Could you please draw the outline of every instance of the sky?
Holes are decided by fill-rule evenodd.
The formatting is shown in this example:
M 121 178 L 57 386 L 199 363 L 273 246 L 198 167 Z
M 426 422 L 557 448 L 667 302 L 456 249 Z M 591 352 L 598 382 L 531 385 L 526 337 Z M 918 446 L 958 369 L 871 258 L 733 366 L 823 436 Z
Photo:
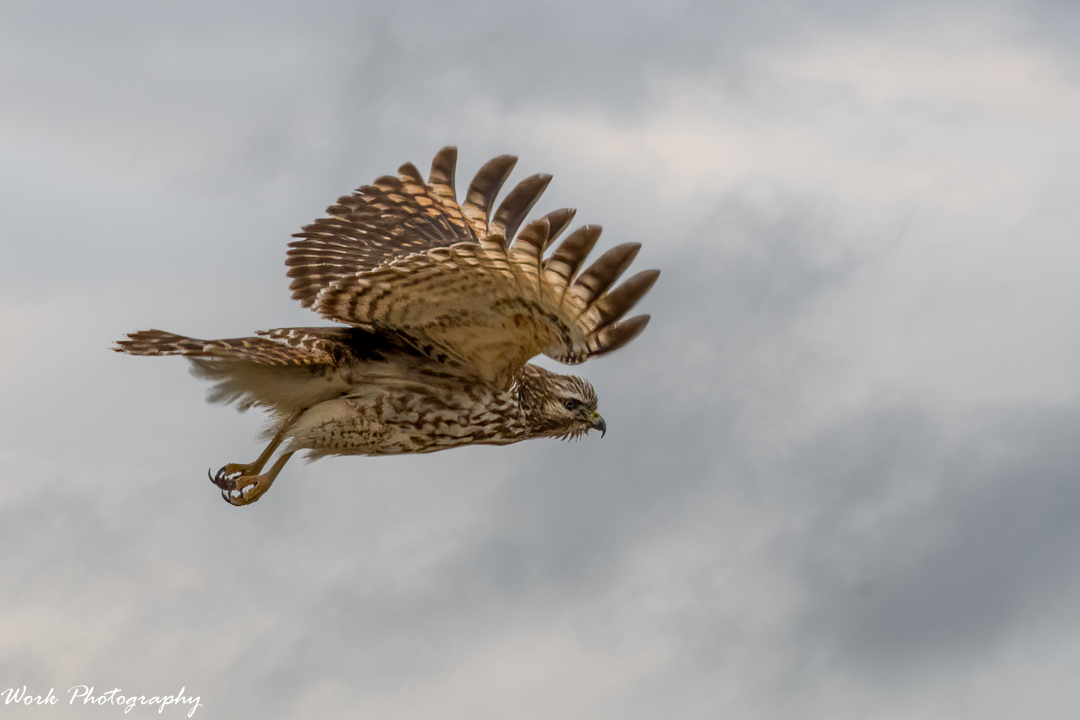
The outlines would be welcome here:
M 107 718 L 126 714 L 114 697 L 198 697 L 193 718 L 702 719 L 1076 718 L 1080 667 L 1080 282 L 1080 50 L 1080 7 L 1064 2 L 881 1 L 463 2 L 52 2 L 0 4 L 0 319 L 5 337 L 0 362 L 0 698 L 6 718 Z M 595 385 L 610 437 L 457 449 L 427 456 L 292 461 L 260 502 L 238 509 L 223 503 L 205 471 L 256 457 L 260 417 L 209 404 L 183 360 L 138 358 L 108 352 L 125 333 L 153 327 L 204 338 L 242 336 L 262 328 L 322 324 L 289 297 L 284 245 L 338 197 L 410 161 L 425 169 L 442 145 L 459 146 L 459 186 L 495 154 L 520 156 L 512 181 L 542 171 L 555 177 L 533 215 L 568 206 L 605 229 L 597 251 L 625 241 L 643 244 L 634 269 L 661 268 L 661 279 L 639 307 L 653 322 L 628 348 L 574 369 Z M 186 717 L 194 705 L 135 705 L 127 717 Z M 22 688 L 56 704 L 18 705 L 5 690 Z

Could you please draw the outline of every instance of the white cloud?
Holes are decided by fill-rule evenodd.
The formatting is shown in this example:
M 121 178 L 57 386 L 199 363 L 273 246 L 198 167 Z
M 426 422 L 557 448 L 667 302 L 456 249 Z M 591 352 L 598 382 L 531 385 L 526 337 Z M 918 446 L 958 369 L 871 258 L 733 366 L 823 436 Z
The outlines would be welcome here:
M 0 570 L 14 588 L 2 602 L 0 674 L 14 684 L 118 683 L 135 692 L 187 689 L 203 696 L 203 717 L 370 713 L 382 717 L 653 717 L 677 709 L 680 717 L 841 717 L 1014 716 L 1019 706 L 1055 716 L 1076 709 L 1063 679 L 1076 652 L 1071 469 L 1080 340 L 1074 319 L 1080 102 L 1074 58 L 1011 34 L 1014 15 L 953 3 L 933 12 L 861 12 L 842 3 L 809 11 L 733 3 L 680 20 L 594 5 L 559 21 L 511 8 L 362 12 L 329 2 L 312 14 L 277 5 L 255 18 L 239 4 L 162 16 L 117 6 L 86 28 L 9 24 L 3 48 L 11 108 L 0 121 L 0 185 L 14 204 L 0 219 L 7 246 L 0 319 L 15 344 L 3 356 Z M 461 145 L 460 185 L 491 151 L 520 154 L 519 174 L 556 173 L 542 206 L 578 205 L 579 221 L 605 224 L 603 243 L 643 241 L 640 264 L 665 271 L 642 307 L 654 324 L 626 351 L 582 369 L 597 386 L 611 430 L 604 440 L 473 449 L 413 458 L 355 458 L 291 464 L 267 499 L 239 512 L 219 501 L 204 471 L 255 454 L 256 418 L 205 406 L 183 363 L 114 356 L 108 342 L 145 325 L 215 337 L 315 319 L 289 301 L 281 261 L 288 235 L 339 194 L 409 159 L 422 165 L 442 141 Z

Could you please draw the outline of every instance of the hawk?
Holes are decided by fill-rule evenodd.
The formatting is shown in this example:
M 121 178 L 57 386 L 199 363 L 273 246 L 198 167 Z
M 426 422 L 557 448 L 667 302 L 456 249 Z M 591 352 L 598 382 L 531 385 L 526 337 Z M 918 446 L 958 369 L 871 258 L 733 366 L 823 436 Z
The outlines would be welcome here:
M 193 373 L 214 383 L 208 400 L 269 410 L 268 445 L 253 463 L 224 465 L 211 479 L 228 503 L 246 506 L 262 497 L 295 451 L 308 450 L 310 457 L 422 453 L 471 444 L 504 445 L 536 437 L 578 438 L 591 430 L 607 432 L 592 385 L 577 377 L 556 374 L 526 362 L 541 353 L 565 364 L 577 364 L 624 347 L 644 329 L 650 316 L 622 318 L 655 283 L 659 270 L 642 271 L 611 290 L 638 253 L 639 243 L 626 243 L 609 250 L 584 271 L 580 271 L 602 230 L 590 224 L 569 233 L 550 255 L 546 251 L 571 223 L 575 210 L 559 209 L 520 227 L 552 176 L 537 174 L 520 182 L 491 214 L 494 201 L 517 161 L 515 156 L 498 156 L 481 167 L 459 205 L 455 190 L 456 148 L 446 147 L 435 156 L 427 183 L 411 163 L 340 199 L 322 217 L 295 234 L 286 259 L 294 299 L 340 326 L 272 329 L 237 339 L 201 340 L 153 329 L 130 334 L 112 349 L 133 355 L 185 355 L 193 364 Z M 262 471 L 278 449 L 281 453 L 267 472 Z

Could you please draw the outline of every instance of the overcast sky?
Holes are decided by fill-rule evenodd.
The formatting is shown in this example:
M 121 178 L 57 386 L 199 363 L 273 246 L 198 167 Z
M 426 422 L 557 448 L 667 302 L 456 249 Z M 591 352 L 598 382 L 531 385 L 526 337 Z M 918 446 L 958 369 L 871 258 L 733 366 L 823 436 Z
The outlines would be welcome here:
M 856 1 L 486 2 L 0 2 L 0 319 L 5 338 L 0 363 L 0 686 L 58 695 L 55 707 L 3 707 L 8 718 L 121 717 L 124 707 L 68 706 L 73 685 L 130 695 L 199 695 L 198 718 L 589 719 L 1076 718 L 1080 710 L 1080 571 L 1080 6 L 1064 2 Z M 596 387 L 611 436 L 393 458 L 341 458 L 288 465 L 269 495 L 246 509 L 224 504 L 205 471 L 256 457 L 260 417 L 208 404 L 182 359 L 132 358 L 107 351 L 126 332 L 154 327 L 201 337 L 237 337 L 258 329 L 320 322 L 290 299 L 283 260 L 289 237 L 339 196 L 411 160 L 423 169 L 442 145 L 459 146 L 459 186 L 494 154 L 518 154 L 517 179 L 542 171 L 555 176 L 535 215 L 568 205 L 605 229 L 599 248 L 633 240 L 644 245 L 635 266 L 664 272 L 641 306 L 653 323 L 628 349 L 578 368 Z M 155 707 L 136 707 L 127 717 L 159 716 Z

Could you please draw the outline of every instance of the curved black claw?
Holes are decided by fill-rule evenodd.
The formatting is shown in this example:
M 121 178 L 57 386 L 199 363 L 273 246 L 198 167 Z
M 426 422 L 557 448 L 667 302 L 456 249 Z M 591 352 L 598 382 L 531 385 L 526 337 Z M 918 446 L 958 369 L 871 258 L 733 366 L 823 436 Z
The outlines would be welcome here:
M 229 465 L 222 467 L 214 476 L 210 478 L 212 483 L 223 490 L 236 490 L 236 479 L 242 474 L 237 472 L 229 473 Z M 210 472 L 208 468 L 208 477 Z
M 210 478 L 212 483 L 219 488 L 223 499 L 233 506 L 248 505 L 258 500 L 267 490 L 272 482 L 276 471 L 268 475 L 258 475 L 258 469 L 252 464 L 240 464 L 230 463 L 220 469 L 214 476 Z
M 237 505 L 236 498 L 243 498 L 243 490 L 246 485 L 241 485 L 240 481 L 244 479 L 244 471 L 235 467 L 231 464 L 222 467 L 214 476 L 210 476 L 210 471 L 208 468 L 208 476 L 213 484 L 219 488 L 223 499 L 233 505 Z

